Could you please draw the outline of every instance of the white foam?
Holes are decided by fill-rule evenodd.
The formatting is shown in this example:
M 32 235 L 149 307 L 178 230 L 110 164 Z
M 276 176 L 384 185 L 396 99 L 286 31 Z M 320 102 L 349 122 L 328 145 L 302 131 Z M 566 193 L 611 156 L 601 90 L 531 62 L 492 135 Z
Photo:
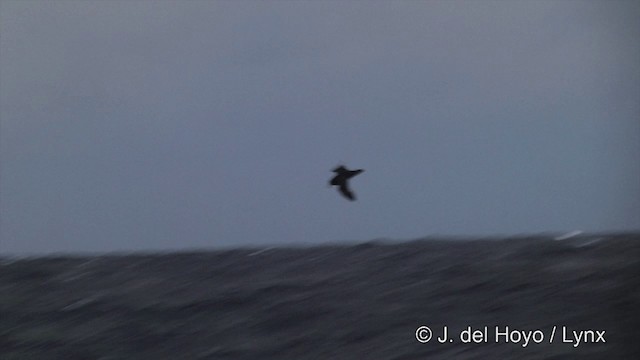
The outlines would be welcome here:
M 555 237 L 554 240 L 560 241 L 569 239 L 579 235 L 583 233 L 583 231 L 579 230 L 575 230 L 570 232 L 569 232 L 559 236 Z
M 251 253 L 246 256 L 254 256 L 263 253 L 272 249 L 274 248 L 272 247 L 269 247 L 262 249 Z

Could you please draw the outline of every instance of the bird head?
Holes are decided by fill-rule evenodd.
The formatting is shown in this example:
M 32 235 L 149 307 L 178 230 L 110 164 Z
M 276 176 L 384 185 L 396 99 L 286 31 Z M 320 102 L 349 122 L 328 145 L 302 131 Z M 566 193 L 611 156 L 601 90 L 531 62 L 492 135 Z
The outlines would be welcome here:
M 332 170 L 332 171 L 337 173 L 342 172 L 348 170 L 342 165 L 338 165 L 337 167 Z

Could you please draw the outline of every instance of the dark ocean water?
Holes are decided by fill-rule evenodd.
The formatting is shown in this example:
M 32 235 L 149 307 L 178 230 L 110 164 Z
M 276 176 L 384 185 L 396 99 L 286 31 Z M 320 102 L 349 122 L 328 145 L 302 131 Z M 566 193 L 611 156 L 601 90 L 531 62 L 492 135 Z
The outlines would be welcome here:
M 205 252 L 115 256 L 77 257 L 3 258 L 0 263 L 0 359 L 413 359 L 640 359 L 640 234 L 600 236 L 579 236 L 559 242 L 547 237 L 483 240 L 427 240 L 399 243 L 369 243 L 356 245 L 297 248 L 245 249 Z M 435 332 L 430 342 L 421 344 L 416 338 L 416 328 L 427 325 Z M 459 336 L 470 326 L 479 332 L 476 343 L 464 343 Z M 591 330 L 584 333 L 588 342 L 577 343 L 572 331 Z M 445 325 L 453 342 L 438 343 Z M 509 329 L 509 338 L 494 333 L 497 325 L 499 334 Z M 523 336 L 518 330 L 532 335 L 526 345 Z M 549 339 L 556 326 L 554 341 Z

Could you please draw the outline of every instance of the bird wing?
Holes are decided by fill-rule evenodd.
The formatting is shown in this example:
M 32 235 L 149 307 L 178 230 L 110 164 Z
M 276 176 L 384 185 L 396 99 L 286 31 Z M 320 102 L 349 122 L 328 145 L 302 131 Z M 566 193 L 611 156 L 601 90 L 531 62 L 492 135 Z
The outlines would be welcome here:
M 358 169 L 353 171 L 352 171 L 350 175 L 350 177 L 353 177 L 365 171 L 362 169 Z
M 355 196 L 351 190 L 348 187 L 346 183 L 344 183 L 339 186 L 339 190 L 341 194 L 347 198 L 352 201 L 355 200 Z

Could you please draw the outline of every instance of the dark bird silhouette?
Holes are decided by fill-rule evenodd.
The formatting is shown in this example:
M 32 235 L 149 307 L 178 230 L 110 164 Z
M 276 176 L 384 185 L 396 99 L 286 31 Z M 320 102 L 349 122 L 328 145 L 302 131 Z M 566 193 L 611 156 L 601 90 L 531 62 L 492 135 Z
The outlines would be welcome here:
M 332 170 L 336 174 L 330 181 L 330 185 L 334 186 L 338 186 L 340 193 L 348 199 L 354 202 L 355 198 L 354 193 L 349 189 L 348 184 L 348 180 L 353 177 L 363 172 L 363 169 L 349 170 L 341 165 Z

